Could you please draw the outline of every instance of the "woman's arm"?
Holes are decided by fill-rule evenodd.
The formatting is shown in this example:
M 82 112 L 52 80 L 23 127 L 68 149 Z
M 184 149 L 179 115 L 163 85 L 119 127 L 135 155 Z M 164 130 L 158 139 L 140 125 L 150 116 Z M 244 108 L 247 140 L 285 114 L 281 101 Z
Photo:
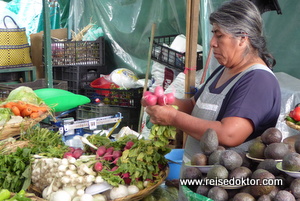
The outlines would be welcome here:
M 254 127 L 251 121 L 247 119 L 238 117 L 229 117 L 225 118 L 220 121 L 212 121 L 206 120 L 191 116 L 190 113 L 185 113 L 180 110 L 187 111 L 183 106 L 181 109 L 179 104 L 180 111 L 176 110 L 171 106 L 155 106 L 147 107 L 146 112 L 151 116 L 150 121 L 155 124 L 166 125 L 170 125 L 175 127 L 181 130 L 187 134 L 199 140 L 200 140 L 205 131 L 209 128 L 214 129 L 217 133 L 220 145 L 232 147 L 237 146 L 244 142 L 247 138 L 253 131 Z

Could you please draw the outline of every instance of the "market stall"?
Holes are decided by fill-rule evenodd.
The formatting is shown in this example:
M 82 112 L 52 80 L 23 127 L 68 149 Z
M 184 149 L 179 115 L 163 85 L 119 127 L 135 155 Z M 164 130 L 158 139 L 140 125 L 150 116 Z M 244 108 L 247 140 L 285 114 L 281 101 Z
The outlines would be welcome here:
M 141 126 L 148 127 L 147 134 L 137 132 L 140 128 L 139 122 L 140 99 L 147 96 L 147 104 L 172 104 L 174 93 L 169 93 L 173 87 L 185 88 L 184 92 L 175 94 L 179 96 L 191 96 L 196 85 L 201 84 L 210 72 L 214 61 L 210 60 L 210 52 L 208 48 L 208 25 L 205 21 L 207 12 L 216 5 L 212 2 L 186 1 L 186 10 L 185 27 L 169 28 L 173 32 L 185 32 L 186 51 L 178 52 L 172 43 L 177 38 L 182 38 L 182 34 L 166 35 L 164 31 L 157 30 L 164 35 L 154 37 L 151 59 L 155 61 L 152 67 L 157 66 L 172 74 L 170 79 L 161 83 L 164 88 L 153 88 L 145 93 L 144 80 L 138 78 L 145 70 L 137 66 L 144 64 L 146 59 L 138 54 L 146 52 L 130 47 L 123 47 L 116 37 L 121 35 L 128 40 L 132 37 L 128 32 L 139 33 L 112 20 L 112 24 L 126 31 L 112 31 L 105 36 L 100 30 L 95 40 L 83 40 L 84 34 L 73 35 L 73 40 L 63 40 L 68 33 L 66 29 L 59 29 L 57 36 L 49 27 L 49 11 L 45 9 L 43 15 L 45 19 L 44 36 L 38 33 L 39 41 L 37 52 L 44 56 L 42 63 L 45 71 L 45 78 L 35 80 L 36 74 L 34 67 L 25 67 L 32 71 L 31 82 L 18 83 L 0 84 L 0 91 L 0 150 L 1 154 L 0 163 L 5 173 L 0 175 L 0 188 L 5 190 L 0 195 L 5 195 L 3 199 L 30 200 L 70 201 L 83 200 L 178 200 L 179 170 L 182 164 L 182 150 L 171 157 L 172 151 L 177 151 L 173 143 L 176 133 L 173 127 L 151 125 L 147 116 Z M 235 179 L 276 179 L 280 183 L 261 186 L 250 184 L 233 185 L 229 184 L 182 185 L 185 196 L 190 200 L 214 200 L 247 199 L 254 200 L 270 198 L 280 200 L 300 198 L 298 187 L 298 177 L 300 169 L 300 163 L 292 166 L 289 161 L 294 160 L 298 161 L 299 153 L 297 137 L 300 119 L 296 115 L 299 99 L 298 88 L 300 81 L 296 78 L 282 72 L 277 72 L 276 76 L 280 84 L 282 96 L 281 114 L 275 129 L 270 135 L 267 131 L 265 135 L 276 140 L 260 139 L 245 154 L 223 149 L 215 138 L 209 137 L 200 145 L 209 149 L 205 154 L 195 156 L 184 173 L 184 179 L 220 179 L 224 180 Z M 107 38 L 111 42 L 116 61 L 130 67 L 112 69 L 107 64 Z M 70 14 L 71 26 L 78 28 L 82 21 L 77 19 L 77 14 L 84 10 L 84 6 Z M 132 0 L 114 6 L 122 11 L 124 5 L 127 9 L 133 4 L 138 7 Z M 198 46 L 198 29 L 204 32 L 200 37 L 204 48 Z M 81 30 L 87 32 L 92 28 L 85 23 Z M 107 29 L 105 18 L 101 18 L 101 25 Z M 150 28 L 143 32 L 148 40 Z M 199 9 L 202 26 L 198 27 Z M 214 131 L 208 130 L 209 136 L 215 136 Z M 180 7 L 174 1 L 170 7 Z M 132 51 L 137 53 L 137 57 L 130 55 Z M 158 6 L 148 2 L 143 7 L 147 5 Z M 80 5 L 90 6 L 81 1 Z M 71 7 L 75 5 L 75 1 L 71 1 Z M 97 7 L 105 10 L 105 5 Z M 31 109 L 25 113 L 24 107 Z M 261 148 L 259 153 L 252 151 Z M 44 8 L 48 7 L 44 0 Z M 149 40 L 141 42 L 149 44 Z M 158 24 L 160 28 L 165 24 Z M 19 104 L 20 100 L 26 103 Z M 265 11 L 271 9 L 264 7 Z

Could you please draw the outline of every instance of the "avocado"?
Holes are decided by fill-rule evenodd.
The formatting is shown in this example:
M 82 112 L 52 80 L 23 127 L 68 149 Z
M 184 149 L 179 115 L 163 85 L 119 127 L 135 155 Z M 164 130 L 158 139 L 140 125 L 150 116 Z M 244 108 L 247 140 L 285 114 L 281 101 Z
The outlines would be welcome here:
M 229 170 L 232 170 L 236 168 L 241 166 L 243 162 L 243 160 L 241 156 L 236 151 L 232 150 L 226 150 L 222 152 L 220 159 L 220 165 L 222 165 Z
M 214 151 L 208 156 L 208 164 L 210 165 L 214 165 L 219 164 L 220 159 L 221 155 L 224 150 L 220 150 L 218 149 Z
M 249 145 L 248 150 L 249 156 L 254 157 L 252 158 L 256 158 L 263 159 L 264 157 L 264 151 L 266 147 L 266 145 L 260 140 L 259 139 L 261 138 L 254 140 L 252 144 Z
M 300 137 L 297 137 L 295 141 L 294 146 L 295 152 L 296 152 L 300 154 Z
M 262 169 L 256 169 L 252 174 L 251 179 L 257 180 L 259 183 L 256 185 L 251 185 L 250 188 L 251 195 L 252 195 L 256 198 L 260 197 L 260 196 L 269 194 L 275 187 L 274 185 L 261 185 L 263 184 L 263 180 L 268 179 L 275 179 L 275 177 L 273 174 L 266 170 Z
M 274 199 L 276 195 L 281 189 L 277 186 L 275 186 L 275 187 L 268 195 L 271 199 L 272 201 Z
M 271 197 L 268 195 L 264 195 L 260 196 L 257 200 L 258 201 L 272 201 Z
M 229 179 L 233 178 L 238 179 L 246 178 L 250 178 L 252 174 L 252 172 L 249 168 L 242 166 L 240 167 L 238 167 L 233 170 L 230 172 L 228 177 Z
M 282 133 L 278 128 L 274 127 L 271 127 L 267 129 L 262 133 L 261 138 L 262 142 L 267 145 L 274 143 L 278 143 L 282 141 Z
M 224 166 L 220 165 L 214 165 L 207 173 L 207 178 L 210 179 L 227 179 L 228 177 L 228 171 Z
M 257 167 L 257 169 L 264 169 L 270 172 L 275 176 L 279 174 L 281 172 L 276 168 L 277 162 L 273 159 L 265 159 L 265 160 L 260 162 Z
M 201 153 L 197 153 L 193 155 L 191 159 L 191 165 L 194 165 L 203 166 L 207 165 L 207 156 L 205 154 Z
M 184 179 L 188 179 L 192 180 L 196 179 L 195 180 L 203 178 L 202 177 L 202 173 L 199 168 L 195 167 L 188 167 L 183 170 L 181 178 Z M 187 185 L 188 189 L 189 188 L 193 191 L 195 191 L 197 187 L 196 185 Z
M 211 187 L 209 186 L 203 185 L 201 185 L 197 187 L 196 192 L 196 193 L 201 195 L 206 196 L 208 195 L 208 191 L 209 191 Z
M 185 169 L 184 170 L 182 174 L 182 179 L 201 179 L 202 177 L 202 173 L 199 168 L 195 167 L 188 167 Z
M 288 145 L 282 142 L 278 143 L 274 143 L 270 144 L 265 148 L 264 153 L 265 158 L 270 159 L 282 159 L 289 151 Z
M 298 198 L 296 199 L 300 198 L 300 178 L 297 178 L 293 180 L 291 184 L 289 190 L 290 188 L 291 193 L 296 197 L 294 198 Z
M 204 132 L 204 133 L 200 141 L 200 147 L 204 154 L 209 155 L 215 150 L 217 149 L 219 144 L 218 137 L 216 131 L 210 128 Z
M 293 194 L 286 190 L 280 190 L 276 195 L 274 198 L 274 201 L 296 201 L 295 196 L 294 198 Z
M 242 166 L 247 167 L 251 169 L 253 165 L 255 165 L 255 163 L 254 163 L 246 156 L 246 152 L 245 151 L 237 150 L 236 149 L 237 153 L 239 153 L 242 158 L 243 161 Z
M 213 199 L 215 201 L 227 201 L 228 199 L 228 194 L 226 190 L 220 187 L 212 187 L 208 192 L 208 193 L 207 197 Z
M 255 201 L 255 199 L 252 195 L 248 193 L 240 192 L 241 193 L 237 193 L 233 198 L 232 201 Z
M 283 170 L 294 171 L 300 171 L 300 154 L 295 152 L 290 152 L 292 153 L 289 153 L 283 157 L 282 162 L 282 168 Z

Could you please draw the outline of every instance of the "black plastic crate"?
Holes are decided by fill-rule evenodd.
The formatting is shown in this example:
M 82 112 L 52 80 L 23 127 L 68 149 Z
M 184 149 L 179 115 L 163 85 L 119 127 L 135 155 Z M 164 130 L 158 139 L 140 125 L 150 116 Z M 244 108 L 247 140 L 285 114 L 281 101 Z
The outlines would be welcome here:
M 135 108 L 139 108 L 141 105 L 141 101 L 143 90 L 143 88 L 129 89 L 126 90 L 122 89 L 117 89 L 93 88 L 89 86 L 86 86 L 84 90 L 84 95 L 90 98 L 92 103 L 93 102 L 97 102 L 104 103 L 105 105 L 122 107 Z
M 51 45 L 52 53 L 52 66 L 62 66 L 87 65 L 91 66 L 93 65 L 97 66 L 101 66 L 105 65 L 105 42 L 104 37 L 100 37 L 95 41 L 57 41 L 53 40 Z
M 100 77 L 100 74 L 106 74 L 107 72 L 107 67 L 105 66 L 65 66 L 63 67 L 53 67 L 53 78 L 57 80 L 63 80 L 68 82 L 68 91 L 72 92 L 76 94 L 83 94 L 85 86 L 89 85 L 92 81 Z
M 138 126 L 139 120 L 140 110 L 133 108 L 116 107 L 112 106 L 95 104 L 96 103 L 88 103 L 90 104 L 80 105 L 76 111 L 76 119 L 79 120 L 101 117 L 107 116 L 114 115 L 119 112 L 121 113 L 123 118 L 122 119 L 119 126 L 118 127 L 113 133 L 117 133 L 122 127 L 127 126 L 136 131 L 138 130 Z M 114 126 L 111 124 L 107 125 L 103 125 L 96 129 L 109 129 L 107 128 Z
M 182 53 L 174 50 L 164 45 L 165 44 L 169 46 L 170 46 L 173 41 L 178 35 L 168 35 L 166 36 L 160 36 L 154 37 L 152 50 L 151 57 L 154 60 L 158 62 L 171 68 L 176 69 L 180 71 L 184 71 L 185 67 L 185 53 Z M 199 70 L 203 68 L 203 64 L 202 51 L 198 52 L 197 53 L 197 60 L 196 62 L 197 66 L 196 70 Z
M 7 98 L 10 92 L 15 89 L 21 86 L 26 86 L 32 88 L 33 90 L 37 89 L 46 88 L 46 86 L 45 79 L 38 79 L 32 82 L 27 82 L 15 84 L 6 84 L 4 83 L 0 84 L 0 98 Z M 66 90 L 68 89 L 68 85 L 67 81 L 57 80 L 53 80 L 53 88 L 61 89 Z

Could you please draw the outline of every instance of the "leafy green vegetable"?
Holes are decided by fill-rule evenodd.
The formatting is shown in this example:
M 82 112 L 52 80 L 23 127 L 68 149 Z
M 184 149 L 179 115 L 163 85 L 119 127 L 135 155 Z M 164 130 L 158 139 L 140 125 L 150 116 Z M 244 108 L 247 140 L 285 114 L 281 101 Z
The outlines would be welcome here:
M 12 113 L 13 114 L 9 108 L 0 108 L 0 126 L 5 124 L 11 117 Z
M 39 104 L 43 103 L 43 100 L 36 95 L 32 88 L 25 86 L 21 86 L 11 91 L 8 96 L 6 100 L 6 101 L 10 101 L 21 100 L 25 102 L 37 105 L 41 105 Z
M 63 154 L 69 150 L 69 148 L 62 140 L 62 135 L 57 132 L 50 130 L 46 128 L 36 127 L 32 127 L 26 131 L 26 134 L 22 135 L 21 134 L 21 139 L 24 140 L 28 140 L 29 142 L 29 146 L 32 150 L 31 149 L 32 154 L 38 154 L 44 156 L 51 157 L 55 157 L 62 158 Z
M 22 188 L 25 181 L 31 178 L 31 176 L 27 174 L 26 173 L 26 169 L 30 166 L 31 154 L 31 149 L 23 148 L 25 149 L 18 148 L 17 151 L 12 153 L 8 155 L 0 155 L 0 189 L 7 189 L 12 192 L 19 192 Z M 28 186 L 23 186 L 28 189 Z

